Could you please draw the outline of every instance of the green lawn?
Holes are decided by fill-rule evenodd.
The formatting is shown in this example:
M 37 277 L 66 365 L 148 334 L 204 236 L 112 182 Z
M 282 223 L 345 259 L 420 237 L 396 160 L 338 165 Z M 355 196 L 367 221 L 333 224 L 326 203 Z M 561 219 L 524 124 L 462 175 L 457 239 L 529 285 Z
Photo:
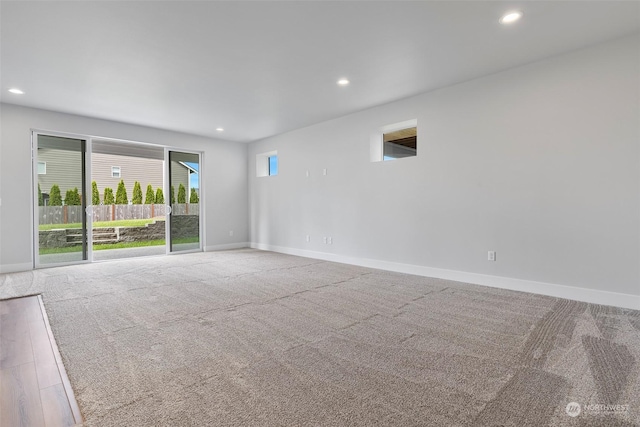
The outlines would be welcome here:
M 93 223 L 93 228 L 112 227 L 123 227 L 121 226 L 129 227 L 144 226 L 148 224 L 152 223 L 159 219 L 165 219 L 163 218 L 154 218 L 152 219 L 135 219 L 129 220 L 107 221 L 99 221 Z M 67 224 L 47 224 L 39 225 L 39 230 L 43 231 L 55 229 L 77 229 L 81 228 L 82 224 L 80 223 L 71 223 Z
M 152 240 L 131 242 L 123 242 L 111 244 L 93 244 L 93 251 L 115 249 L 131 248 L 153 246 L 161 246 L 166 244 L 165 239 L 160 239 L 156 240 Z M 80 252 L 83 248 L 80 246 L 70 246 L 72 247 L 56 248 L 41 248 L 39 252 L 40 255 L 56 254 L 63 253 Z M 174 243 L 178 244 L 185 243 L 194 243 L 200 240 L 196 237 L 191 238 L 186 238 L 174 239 Z

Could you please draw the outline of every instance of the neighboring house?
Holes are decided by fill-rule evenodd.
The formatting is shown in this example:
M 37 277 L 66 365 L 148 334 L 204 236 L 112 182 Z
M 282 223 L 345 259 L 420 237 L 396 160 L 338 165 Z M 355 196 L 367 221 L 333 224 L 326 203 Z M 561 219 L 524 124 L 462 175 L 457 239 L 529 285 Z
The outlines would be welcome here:
M 131 202 L 135 181 L 140 183 L 144 201 L 147 185 L 151 184 L 154 192 L 163 185 L 163 160 L 138 157 L 98 153 L 92 153 L 91 180 L 96 181 L 102 202 L 105 188 L 111 187 L 115 195 L 120 180 L 124 180 L 128 198 Z M 38 150 L 38 181 L 46 202 L 51 188 L 55 183 L 59 186 L 63 200 L 67 190 L 77 188 L 82 193 L 82 179 L 81 172 L 76 165 L 80 164 L 80 152 L 53 150 L 44 148 Z M 172 181 L 176 194 L 180 183 L 184 184 L 188 197 L 190 190 L 190 175 L 199 172 L 187 164 L 180 162 L 174 162 L 171 175 Z M 169 202 L 169 195 L 165 193 L 165 201 Z M 92 188 L 87 188 L 89 194 Z
M 173 161 L 171 169 L 171 181 L 175 189 L 175 197 L 177 198 L 179 185 L 181 182 L 184 186 L 186 191 L 187 203 L 189 200 L 190 189 L 190 185 L 191 179 L 190 178 L 193 173 L 197 173 L 199 172 L 187 164 L 182 162 L 177 162 Z M 170 194 L 166 194 L 165 199 L 168 203 Z
M 82 171 L 75 166 L 81 163 L 81 153 L 77 151 L 66 151 L 44 148 L 46 149 L 38 149 L 38 162 L 37 167 L 38 183 L 47 205 L 48 196 L 53 185 L 57 184 L 60 188 L 62 198 L 64 199 L 66 191 L 77 187 L 80 192 L 82 192 Z
M 157 188 L 162 188 L 163 182 L 163 170 L 164 160 L 97 153 L 92 153 L 92 169 L 91 171 L 92 181 L 96 181 L 100 195 L 101 202 L 103 201 L 104 191 L 106 187 L 112 188 L 115 196 L 120 180 L 124 180 L 128 198 L 131 201 L 134 185 L 137 180 L 140 183 L 144 199 L 147 185 L 151 184 L 155 193 Z

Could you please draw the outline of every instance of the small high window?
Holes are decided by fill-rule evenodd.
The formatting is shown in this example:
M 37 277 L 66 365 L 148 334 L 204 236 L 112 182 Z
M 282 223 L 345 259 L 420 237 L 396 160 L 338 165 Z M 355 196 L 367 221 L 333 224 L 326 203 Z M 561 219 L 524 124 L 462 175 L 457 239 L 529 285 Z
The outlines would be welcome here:
M 115 178 L 120 178 L 121 176 L 121 168 L 118 166 L 112 166 L 111 169 L 111 176 Z
M 375 162 L 386 161 L 417 156 L 417 120 L 413 119 L 381 127 L 371 135 L 370 154 L 370 161 Z
M 37 167 L 37 174 L 40 175 L 46 175 L 46 162 L 38 162 Z
M 256 155 L 256 176 L 259 177 L 274 176 L 278 175 L 279 165 L 277 151 L 269 151 L 271 152 L 261 153 Z

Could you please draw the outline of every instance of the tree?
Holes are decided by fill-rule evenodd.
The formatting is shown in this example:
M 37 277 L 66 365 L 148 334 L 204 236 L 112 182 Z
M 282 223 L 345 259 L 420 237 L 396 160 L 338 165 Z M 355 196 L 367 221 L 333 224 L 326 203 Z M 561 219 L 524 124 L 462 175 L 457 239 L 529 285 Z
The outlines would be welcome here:
M 119 184 L 117 189 L 116 194 L 115 204 L 122 205 L 126 205 L 128 204 L 128 200 L 127 191 L 123 180 L 121 180 Z
M 111 205 L 115 203 L 115 201 L 113 191 L 111 188 L 107 187 L 104 191 L 104 196 L 103 201 L 105 205 Z
M 44 206 L 44 200 L 42 192 L 40 186 L 39 182 L 38 185 L 38 206 Z
M 165 202 L 163 192 L 164 191 L 160 188 L 158 188 L 155 195 L 155 203 L 158 204 L 164 204 Z
M 97 185 L 96 181 L 92 181 L 92 205 L 99 205 L 100 203 L 100 196 Z
M 172 205 L 176 203 L 175 194 L 175 190 L 174 186 L 171 186 L 170 191 L 170 202 Z
M 62 201 L 60 189 L 58 185 L 53 183 L 50 193 L 49 205 L 52 206 L 62 206 Z
M 132 203 L 135 204 L 142 204 L 142 192 L 140 183 L 137 181 L 135 181 L 132 196 Z
M 186 203 L 186 190 L 183 184 L 180 184 L 179 186 L 177 198 L 177 202 L 180 204 L 182 204 Z
M 67 190 L 65 194 L 65 205 L 72 206 L 76 206 L 81 205 L 81 198 L 77 187 L 76 187 L 72 190 Z
M 149 183 L 146 190 L 145 202 L 143 203 L 148 204 L 154 204 L 155 202 L 155 195 L 152 187 Z
M 191 188 L 190 195 L 190 203 L 196 204 L 199 203 L 199 197 L 197 192 L 195 188 Z

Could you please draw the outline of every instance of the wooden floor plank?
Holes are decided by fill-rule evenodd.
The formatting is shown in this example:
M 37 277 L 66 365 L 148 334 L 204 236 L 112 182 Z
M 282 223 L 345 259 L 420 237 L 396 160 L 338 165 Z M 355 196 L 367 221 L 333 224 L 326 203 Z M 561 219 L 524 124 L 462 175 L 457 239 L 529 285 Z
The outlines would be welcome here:
M 35 322 L 43 320 L 43 314 L 40 305 L 39 300 L 37 295 L 32 297 L 20 298 L 17 300 L 22 300 L 22 309 L 24 310 L 27 322 Z
M 0 370 L 0 406 L 2 406 L 1 414 L 0 425 L 4 426 L 19 427 L 41 427 L 45 425 L 34 363 L 32 362 Z
M 44 417 L 46 427 L 67 427 L 74 426 L 76 423 L 63 385 L 61 383 L 41 390 L 40 389 Z
M 58 351 L 40 296 L 29 297 L 0 301 L 0 426 L 20 427 L 25 426 L 36 427 L 45 426 L 72 426 L 82 423 L 81 415 Z
M 46 388 L 56 384 L 61 384 L 62 382 L 58 369 L 57 363 L 53 353 L 51 342 L 42 318 L 38 321 L 29 323 L 29 328 L 31 336 L 34 360 L 40 388 Z
M 29 330 L 26 313 L 20 309 L 23 307 L 12 299 L 7 301 L 3 301 L 1 305 L 4 306 L 3 314 L 0 315 L 0 354 L 0 369 L 13 367 L 28 362 L 33 362 L 33 354 Z

